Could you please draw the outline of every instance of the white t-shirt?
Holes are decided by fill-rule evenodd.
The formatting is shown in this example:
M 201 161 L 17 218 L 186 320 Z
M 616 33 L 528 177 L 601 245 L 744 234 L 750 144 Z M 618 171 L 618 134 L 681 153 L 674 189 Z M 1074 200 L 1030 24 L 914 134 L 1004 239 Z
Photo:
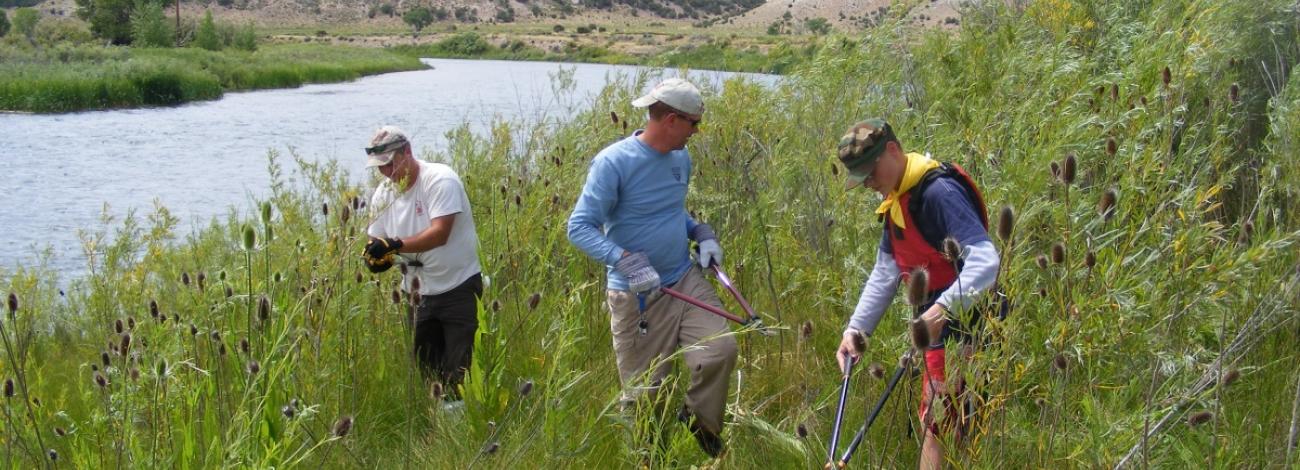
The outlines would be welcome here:
M 474 220 L 467 195 L 457 174 L 446 164 L 417 161 L 420 173 L 413 185 L 404 193 L 396 194 L 396 184 L 386 179 L 375 190 L 368 208 L 377 216 L 366 232 L 372 237 L 411 237 L 429 228 L 433 219 L 455 213 L 451 232 L 445 244 L 427 251 L 416 253 L 400 253 L 399 256 L 422 263 L 423 267 L 409 268 L 403 280 L 402 290 L 410 292 L 412 276 L 419 275 L 421 295 L 433 295 L 447 292 L 481 271 L 477 250 L 478 242 Z

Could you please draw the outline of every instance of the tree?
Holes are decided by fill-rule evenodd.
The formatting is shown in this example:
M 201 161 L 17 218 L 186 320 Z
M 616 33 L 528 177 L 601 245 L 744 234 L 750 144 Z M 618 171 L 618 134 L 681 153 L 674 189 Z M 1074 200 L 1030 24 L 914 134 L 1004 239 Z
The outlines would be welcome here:
M 814 35 L 823 35 L 829 33 L 831 29 L 830 22 L 824 18 L 818 17 L 805 20 L 805 25 Z
M 233 40 L 233 46 L 238 49 L 252 52 L 257 49 L 256 36 L 256 31 L 252 22 L 250 21 L 236 31 Z
M 417 34 L 425 27 L 433 22 L 433 14 L 429 9 L 423 6 L 418 6 L 406 12 L 403 16 L 403 21 L 412 26 L 414 30 Z
M 91 32 L 96 36 L 113 44 L 122 45 L 130 44 L 132 40 L 130 17 L 134 7 L 132 0 L 76 0 L 78 17 L 89 23 Z
M 130 21 L 133 44 L 148 47 L 170 47 L 173 43 L 173 33 L 171 25 L 167 22 L 160 2 L 148 0 L 137 0 Z
M 11 26 L 7 17 L 7 14 L 2 10 L 0 10 L 0 37 L 5 36 L 8 32 Z
M 40 20 L 40 13 L 36 10 L 32 8 L 21 8 L 14 11 L 13 24 L 13 30 L 17 33 L 22 34 L 29 42 L 33 41 L 36 26 Z
M 218 33 L 210 10 L 205 13 L 201 22 L 195 35 L 195 45 L 204 49 L 214 51 L 221 49 L 222 43 Z

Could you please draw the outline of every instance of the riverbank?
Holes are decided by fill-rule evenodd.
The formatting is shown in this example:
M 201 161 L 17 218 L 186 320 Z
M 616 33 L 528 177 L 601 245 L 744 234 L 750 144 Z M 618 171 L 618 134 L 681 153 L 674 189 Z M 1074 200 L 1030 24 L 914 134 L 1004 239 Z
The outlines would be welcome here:
M 415 57 L 384 50 L 345 46 L 308 44 L 267 44 L 254 51 L 231 50 L 211 51 L 195 48 L 162 49 L 63 44 L 38 48 L 0 47 L 0 110 L 50 113 L 149 106 L 165 106 L 219 98 L 224 92 L 295 87 L 308 83 L 327 83 L 353 80 L 362 76 L 398 71 L 415 70 L 426 67 Z

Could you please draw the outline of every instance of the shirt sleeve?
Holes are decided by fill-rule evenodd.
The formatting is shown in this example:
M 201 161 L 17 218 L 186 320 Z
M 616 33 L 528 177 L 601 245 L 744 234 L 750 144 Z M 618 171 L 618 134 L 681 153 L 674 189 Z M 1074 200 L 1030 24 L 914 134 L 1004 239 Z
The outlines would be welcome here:
M 605 236 L 604 226 L 613 209 L 618 204 L 619 177 L 615 169 L 609 161 L 598 156 L 592 163 L 582 191 L 568 221 L 568 239 L 578 248 L 591 257 L 611 266 L 617 262 L 624 250 Z
M 940 234 L 953 237 L 963 246 L 969 246 L 984 241 L 991 241 L 985 228 L 981 216 L 972 205 L 964 187 L 959 183 L 947 178 L 943 178 L 926 188 L 922 212 L 926 218 L 927 226 L 937 228 Z
M 464 199 L 462 195 L 464 191 L 460 181 L 454 178 L 439 178 L 432 182 L 426 192 L 424 202 L 427 208 L 427 212 L 430 220 L 447 215 L 460 213 L 465 211 L 463 204 Z
M 971 306 L 978 295 L 986 290 L 995 283 L 999 271 L 1000 261 L 998 253 L 991 241 L 986 240 L 972 245 L 962 246 L 966 252 L 963 266 L 955 282 L 941 294 L 937 302 L 950 311 L 963 311 Z
M 895 295 L 900 279 L 900 271 L 892 256 L 879 249 L 874 266 L 865 284 L 854 312 L 847 327 L 857 330 L 870 338 Z

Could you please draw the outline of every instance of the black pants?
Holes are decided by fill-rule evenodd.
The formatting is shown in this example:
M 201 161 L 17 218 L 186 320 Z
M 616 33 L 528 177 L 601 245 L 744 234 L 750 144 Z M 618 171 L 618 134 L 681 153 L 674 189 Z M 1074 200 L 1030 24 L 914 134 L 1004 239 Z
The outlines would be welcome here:
M 424 374 L 441 380 L 448 394 L 453 397 L 459 396 L 456 387 L 460 383 L 471 362 L 474 339 L 478 325 L 477 316 L 477 303 L 482 294 L 482 274 L 475 274 L 458 286 L 442 294 L 422 296 L 419 305 L 410 309 L 413 325 L 414 353 Z

